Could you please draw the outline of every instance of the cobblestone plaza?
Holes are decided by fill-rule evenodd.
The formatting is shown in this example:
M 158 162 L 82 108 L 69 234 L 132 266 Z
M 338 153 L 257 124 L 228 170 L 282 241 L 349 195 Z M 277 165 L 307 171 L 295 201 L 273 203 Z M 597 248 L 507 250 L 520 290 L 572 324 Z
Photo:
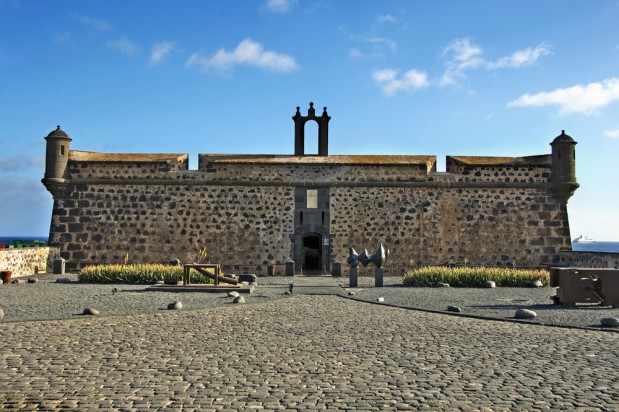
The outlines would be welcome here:
M 9 409 L 29 409 L 194 410 L 530 410 L 615 410 L 619 408 L 618 334 L 601 331 L 482 320 L 417 311 L 350 300 L 340 296 L 303 294 L 296 292 L 286 299 L 261 299 L 255 295 L 244 305 L 226 304 L 197 310 L 163 311 L 126 316 L 86 317 L 44 321 L 7 322 L 0 324 L 0 340 L 5 343 L 0 351 L 0 406 Z

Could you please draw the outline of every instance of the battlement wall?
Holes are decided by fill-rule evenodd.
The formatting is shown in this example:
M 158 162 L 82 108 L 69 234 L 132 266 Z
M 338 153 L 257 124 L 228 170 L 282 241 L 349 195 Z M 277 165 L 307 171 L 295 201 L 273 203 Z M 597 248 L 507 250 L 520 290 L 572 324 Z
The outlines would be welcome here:
M 436 160 L 434 156 L 340 156 L 318 157 L 223 155 L 200 155 L 199 171 L 188 171 L 188 155 L 104 154 L 72 151 L 67 167 L 67 178 L 75 180 L 119 179 L 142 179 L 205 182 L 232 181 L 239 182 L 279 182 L 317 184 L 345 182 L 428 182 L 450 182 L 455 184 L 472 182 L 489 183 L 550 183 L 552 168 L 549 155 L 523 158 L 459 157 L 447 156 L 447 172 L 436 172 Z
M 312 156 L 304 157 L 292 156 L 210 155 L 200 155 L 199 171 L 208 173 L 207 179 L 212 181 L 219 180 L 262 181 L 270 180 L 279 181 L 320 181 L 339 182 L 362 181 L 398 181 L 423 180 L 435 167 L 435 156 L 334 156 L 322 157 Z
M 188 170 L 188 155 L 184 154 L 113 154 L 77 151 L 71 150 L 69 158 L 68 167 L 68 177 L 75 179 L 154 179 L 159 178 L 168 173 Z
M 552 165 L 550 155 L 543 155 L 520 158 L 492 157 L 476 157 L 448 156 L 446 160 L 446 172 L 461 176 L 463 181 L 494 182 L 498 181 L 507 182 L 520 182 L 524 183 L 543 182 L 549 182 L 551 179 Z

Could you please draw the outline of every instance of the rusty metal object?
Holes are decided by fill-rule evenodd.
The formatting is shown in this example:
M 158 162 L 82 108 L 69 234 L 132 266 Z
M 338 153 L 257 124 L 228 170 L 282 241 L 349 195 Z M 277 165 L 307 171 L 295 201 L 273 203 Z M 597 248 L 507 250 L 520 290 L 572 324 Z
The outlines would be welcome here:
M 550 275 L 550 287 L 556 287 L 556 295 L 551 298 L 556 302 L 560 303 L 573 305 L 577 303 L 599 303 L 604 306 L 612 305 L 614 306 L 619 305 L 619 270 L 613 269 L 583 268 L 551 268 Z
M 220 275 L 221 271 L 219 264 L 202 264 L 195 263 L 191 264 L 183 264 L 183 285 L 187 285 L 191 284 L 190 274 L 191 269 L 194 269 L 200 273 L 214 280 L 215 286 L 218 286 L 220 281 L 231 285 L 235 285 L 238 283 L 237 279 L 228 278 Z M 214 273 L 209 272 L 207 269 L 213 269 Z
M 229 278 L 220 275 L 216 277 L 218 281 L 221 282 L 234 285 L 237 285 L 238 282 L 237 279 Z M 198 267 L 194 267 L 195 270 L 207 277 L 211 279 L 215 280 L 216 276 L 208 271 L 208 270 Z

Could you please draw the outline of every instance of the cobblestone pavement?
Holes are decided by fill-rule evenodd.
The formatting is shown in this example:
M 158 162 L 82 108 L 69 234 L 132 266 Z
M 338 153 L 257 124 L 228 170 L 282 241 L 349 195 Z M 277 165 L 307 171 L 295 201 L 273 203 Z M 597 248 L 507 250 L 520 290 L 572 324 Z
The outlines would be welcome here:
M 0 406 L 9 409 L 28 409 L 189 410 L 362 410 L 619 410 L 619 371 L 616 367 L 619 351 L 619 334 L 598 331 L 560 328 L 473 319 L 363 303 L 336 296 L 296 296 L 248 305 L 230 305 L 187 311 L 166 311 L 128 316 L 92 317 L 45 321 L 7 322 L 0 324 Z
M 259 277 L 256 291 L 247 297 L 247 305 L 289 297 L 285 293 L 294 283 L 294 294 L 339 294 L 353 299 L 374 302 L 383 296 L 385 305 L 404 307 L 445 313 L 449 305 L 457 306 L 462 309 L 462 316 L 473 316 L 513 321 L 515 312 L 519 307 L 537 312 L 538 318 L 525 321 L 531 323 L 598 329 L 619 333 L 619 328 L 606 328 L 601 325 L 601 319 L 611 317 L 619 318 L 619 308 L 603 307 L 596 305 L 580 305 L 576 308 L 552 305 L 550 298 L 553 288 L 516 288 L 498 287 L 493 289 L 479 288 L 411 288 L 401 286 L 402 278 L 386 276 L 384 288 L 374 288 L 374 277 L 359 277 L 359 288 L 348 288 L 347 277 L 335 278 L 329 276 L 311 277 L 301 276 L 287 277 L 278 276 L 274 277 Z M 169 304 L 181 300 L 185 311 L 231 305 L 231 300 L 223 293 L 199 293 L 152 291 L 151 287 L 144 285 L 85 284 L 74 282 L 68 284 L 56 282 L 57 276 L 43 275 L 35 284 L 0 285 L 0 307 L 4 312 L 4 322 L 75 318 L 80 316 L 86 307 L 94 307 L 104 316 L 110 316 L 164 312 Z M 76 281 L 77 275 L 66 275 Z
M 0 285 L 0 307 L 5 313 L 4 322 L 31 320 L 45 320 L 75 318 L 81 316 L 85 308 L 90 307 L 98 309 L 102 316 L 111 316 L 163 312 L 171 302 L 181 301 L 185 310 L 201 309 L 231 304 L 231 299 L 224 293 L 184 292 L 174 292 L 154 291 L 147 285 L 115 284 L 85 284 L 76 282 L 77 275 L 67 275 L 66 278 L 73 279 L 73 283 L 56 283 L 57 276 L 39 276 L 39 282 L 33 284 L 27 283 L 16 285 Z M 258 286 L 248 299 L 248 304 L 269 300 L 288 297 L 284 293 L 293 279 L 281 277 L 266 277 L 259 279 Z

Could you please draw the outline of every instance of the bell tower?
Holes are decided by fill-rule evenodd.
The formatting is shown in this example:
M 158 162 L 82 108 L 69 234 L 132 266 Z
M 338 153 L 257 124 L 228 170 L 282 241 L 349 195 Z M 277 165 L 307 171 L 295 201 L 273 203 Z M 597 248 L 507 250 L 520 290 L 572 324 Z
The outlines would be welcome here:
M 307 156 L 304 152 L 305 136 L 305 123 L 308 121 L 315 121 L 318 125 L 318 156 L 328 156 L 328 123 L 331 118 L 327 113 L 327 108 L 324 107 L 322 115 L 319 117 L 316 116 L 313 102 L 310 102 L 310 106 L 307 116 L 302 116 L 299 107 L 297 107 L 296 113 L 292 118 L 295 124 L 295 156 Z

